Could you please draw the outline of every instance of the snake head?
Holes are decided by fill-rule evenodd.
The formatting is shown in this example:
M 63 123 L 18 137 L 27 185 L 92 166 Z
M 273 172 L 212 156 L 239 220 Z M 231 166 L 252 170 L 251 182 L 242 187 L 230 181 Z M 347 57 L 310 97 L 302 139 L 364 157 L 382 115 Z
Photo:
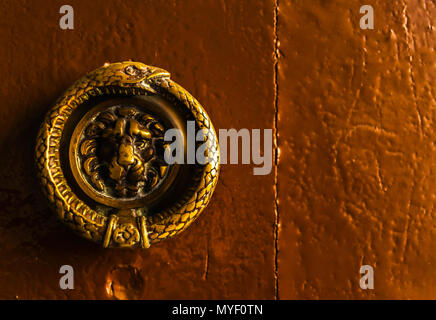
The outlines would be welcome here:
M 118 71 L 117 73 L 122 76 L 123 82 L 128 83 L 137 83 L 146 82 L 153 78 L 162 77 L 170 77 L 170 73 L 163 69 L 151 66 L 146 65 L 141 63 L 130 61 L 125 61 L 127 62 L 122 62 L 117 65 Z

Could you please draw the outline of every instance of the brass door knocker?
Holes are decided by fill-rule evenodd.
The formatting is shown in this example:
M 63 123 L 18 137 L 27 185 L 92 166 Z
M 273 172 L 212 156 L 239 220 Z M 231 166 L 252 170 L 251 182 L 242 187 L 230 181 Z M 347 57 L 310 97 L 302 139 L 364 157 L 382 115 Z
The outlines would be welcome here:
M 219 169 L 219 149 L 214 128 L 208 116 L 198 101 L 179 85 L 172 81 L 167 71 L 137 62 L 122 62 L 105 65 L 81 78 L 62 95 L 48 113 L 39 131 L 36 146 L 36 160 L 39 176 L 45 193 L 60 219 L 84 237 L 100 243 L 105 247 L 135 247 L 148 248 L 152 244 L 173 236 L 182 231 L 192 223 L 209 203 L 218 179 Z M 164 157 L 171 141 L 165 140 L 165 132 L 170 129 L 178 129 L 185 143 L 187 138 L 187 125 L 188 121 L 194 121 L 196 128 L 207 131 L 203 141 L 197 141 L 193 143 L 208 142 L 206 163 L 185 164 L 176 162 L 170 164 Z M 186 146 L 183 150 L 186 159 Z

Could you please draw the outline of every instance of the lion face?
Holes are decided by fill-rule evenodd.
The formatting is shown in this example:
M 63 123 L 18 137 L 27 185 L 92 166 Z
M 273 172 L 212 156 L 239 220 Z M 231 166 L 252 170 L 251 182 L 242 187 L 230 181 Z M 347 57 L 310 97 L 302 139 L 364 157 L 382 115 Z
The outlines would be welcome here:
M 84 131 L 80 146 L 82 170 L 89 183 L 98 191 L 116 198 L 133 198 L 146 195 L 154 189 L 165 176 L 167 166 L 163 159 L 163 143 L 164 127 L 152 116 L 129 106 L 116 106 L 99 113 Z

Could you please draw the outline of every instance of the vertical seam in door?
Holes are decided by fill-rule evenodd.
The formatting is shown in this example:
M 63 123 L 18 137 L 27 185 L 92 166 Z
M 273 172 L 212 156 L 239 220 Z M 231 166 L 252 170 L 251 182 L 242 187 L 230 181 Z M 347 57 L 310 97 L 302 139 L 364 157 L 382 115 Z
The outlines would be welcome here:
M 278 48 L 279 44 L 278 33 L 278 13 L 279 0 L 275 0 L 274 19 L 274 54 L 273 52 L 274 60 L 274 149 L 275 153 L 274 160 L 274 208 L 275 213 L 274 234 L 274 278 L 275 282 L 274 289 L 274 297 L 277 301 L 279 298 L 279 288 L 278 265 L 278 238 L 279 220 L 278 197 L 278 159 L 279 155 L 278 142 L 278 74 L 279 52 Z

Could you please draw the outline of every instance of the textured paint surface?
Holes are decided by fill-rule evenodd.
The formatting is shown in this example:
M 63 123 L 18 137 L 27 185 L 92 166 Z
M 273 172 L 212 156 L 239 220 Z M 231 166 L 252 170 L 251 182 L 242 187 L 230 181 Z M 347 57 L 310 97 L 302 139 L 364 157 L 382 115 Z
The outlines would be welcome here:
M 165 1 L 68 1 L 75 11 L 75 30 L 63 31 L 58 26 L 61 1 L 9 1 L 0 2 L 0 68 L 3 77 L 0 96 L 0 298 L 158 299 L 247 298 L 267 299 L 384 298 L 436 298 L 435 247 L 436 225 L 434 221 L 436 158 L 434 120 L 436 116 L 436 97 L 432 84 L 436 76 L 435 30 L 436 6 L 432 1 L 417 0 L 357 1 L 288 0 L 224 1 L 213 0 Z M 37 129 L 51 103 L 76 79 L 103 64 L 127 59 L 137 60 L 169 70 L 174 79 L 194 95 L 207 110 L 216 128 L 277 128 L 278 166 L 270 176 L 252 176 L 252 165 L 223 165 L 216 191 L 209 206 L 195 223 L 184 233 L 144 251 L 105 250 L 78 237 L 61 225 L 49 210 L 34 177 L 33 148 Z M 59 266 L 69 264 L 75 268 L 75 290 L 64 291 L 59 288 Z M 359 286 L 359 267 L 364 264 L 373 265 L 375 272 L 375 290 L 361 290 Z M 359 7 L 370 3 L 375 9 L 375 30 L 361 30 Z
M 0 299 L 25 298 L 141 298 L 145 299 L 258 298 L 269 299 L 274 297 L 274 209 L 273 176 L 252 176 L 252 166 L 225 165 L 222 169 L 219 183 L 209 206 L 187 232 L 144 251 L 106 250 L 78 237 L 57 221 L 56 216 L 49 211 L 34 176 L 33 149 L 37 129 L 49 107 L 60 94 L 79 77 L 105 63 L 132 59 L 163 68 L 171 72 L 174 80 L 181 84 L 201 102 L 213 121 L 215 128 L 270 128 L 274 118 L 273 57 L 274 44 L 273 33 L 274 5 L 272 1 L 251 1 L 249 6 L 238 1 L 197 1 L 69 1 L 75 12 L 75 29 L 63 31 L 59 27 L 59 8 L 65 1 L 1 1 L 0 10 L 5 16 L 0 22 L 0 68 L 6 85 L 0 88 L 0 149 L 3 155 L 0 160 Z M 64 291 L 59 288 L 59 267 L 64 264 L 73 265 L 75 272 L 75 290 Z
M 361 1 L 338 1 L 303 1 L 280 1 L 278 32 L 282 54 L 279 65 L 279 136 L 280 158 L 278 177 L 280 230 L 279 237 L 279 298 L 436 298 L 435 248 L 436 223 L 434 218 L 436 169 L 435 126 L 436 107 L 434 87 L 436 54 L 434 50 L 436 35 L 433 25 L 436 15 L 436 5 L 431 1 L 364 1 L 375 8 L 375 30 L 360 30 L 359 25 Z M 364 290 L 359 288 L 360 265 L 368 264 L 374 267 L 375 290 Z

